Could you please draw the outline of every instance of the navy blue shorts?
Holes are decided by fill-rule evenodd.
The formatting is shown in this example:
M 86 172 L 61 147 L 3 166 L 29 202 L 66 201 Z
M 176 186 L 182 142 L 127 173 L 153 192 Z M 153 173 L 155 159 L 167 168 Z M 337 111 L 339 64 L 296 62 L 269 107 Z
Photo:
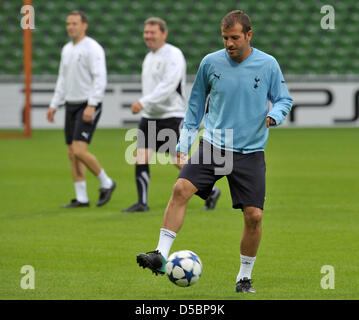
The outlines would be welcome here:
M 93 121 L 89 122 L 83 122 L 83 113 L 87 105 L 87 102 L 79 104 L 72 104 L 66 103 L 65 126 L 65 139 L 67 145 L 71 145 L 73 141 L 83 141 L 90 144 L 93 135 L 100 117 L 102 109 L 102 103 L 99 103 L 96 107 L 95 113 Z
M 253 206 L 263 210 L 265 198 L 265 182 L 266 168 L 264 155 L 263 151 L 244 154 L 236 152 L 226 152 L 213 146 L 205 140 L 201 140 L 198 149 L 183 167 L 179 174 L 178 178 L 183 178 L 189 180 L 198 190 L 196 194 L 203 199 L 207 199 L 213 188 L 216 181 L 226 176 L 229 185 L 232 201 L 233 208 L 238 209 L 242 209 L 246 206 Z
M 177 145 L 180 133 L 183 123 L 183 118 L 179 118 L 153 119 L 146 118 L 142 117 L 139 124 L 138 129 L 139 131 L 137 137 L 137 149 L 151 149 L 157 152 L 162 153 L 169 153 L 175 157 L 177 156 L 176 145 Z

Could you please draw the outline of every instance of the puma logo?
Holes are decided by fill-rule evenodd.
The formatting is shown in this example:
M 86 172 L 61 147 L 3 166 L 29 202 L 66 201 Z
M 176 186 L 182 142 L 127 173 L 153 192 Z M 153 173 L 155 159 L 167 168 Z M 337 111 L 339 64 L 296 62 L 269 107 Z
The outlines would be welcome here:
M 88 133 L 83 131 L 81 134 L 86 140 L 88 139 L 89 135 Z

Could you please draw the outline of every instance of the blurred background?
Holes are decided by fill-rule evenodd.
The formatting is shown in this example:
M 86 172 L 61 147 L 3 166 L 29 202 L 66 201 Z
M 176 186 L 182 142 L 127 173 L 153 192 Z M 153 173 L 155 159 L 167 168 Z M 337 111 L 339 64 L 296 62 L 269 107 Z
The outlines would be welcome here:
M 65 20 L 68 13 L 74 10 L 82 10 L 89 16 L 89 34 L 105 48 L 109 78 L 109 83 L 105 101 L 106 110 L 98 126 L 106 127 L 120 127 L 133 126 L 139 118 L 130 114 L 129 107 L 141 94 L 140 85 L 141 64 L 147 51 L 142 39 L 143 21 L 150 16 L 159 16 L 166 20 L 169 30 L 168 42 L 182 49 L 187 61 L 188 93 L 200 62 L 206 54 L 223 48 L 220 30 L 220 21 L 225 14 L 234 9 L 241 9 L 251 17 L 254 33 L 252 42 L 253 46 L 274 56 L 280 64 L 295 102 L 294 114 L 286 121 L 285 126 L 310 126 L 357 125 L 358 110 L 357 97 L 359 66 L 358 51 L 359 2 L 355 0 L 336 1 L 332 0 L 295 0 L 281 1 L 275 0 L 249 1 L 184 0 L 180 1 L 162 0 L 155 1 L 143 0 L 72 0 L 52 1 L 34 0 L 35 18 L 35 28 L 33 32 L 33 87 L 31 120 L 33 128 L 52 127 L 62 127 L 61 120 L 54 126 L 49 126 L 44 120 L 44 114 L 52 95 L 59 65 L 61 48 L 68 40 L 65 29 Z M 0 90 L 0 110 L 7 114 L 0 121 L 0 128 L 15 128 L 21 125 L 23 66 L 23 38 L 20 24 L 22 0 L 1 0 L 0 5 Z M 320 12 L 328 5 L 334 9 L 334 29 L 323 29 L 321 23 L 327 12 Z

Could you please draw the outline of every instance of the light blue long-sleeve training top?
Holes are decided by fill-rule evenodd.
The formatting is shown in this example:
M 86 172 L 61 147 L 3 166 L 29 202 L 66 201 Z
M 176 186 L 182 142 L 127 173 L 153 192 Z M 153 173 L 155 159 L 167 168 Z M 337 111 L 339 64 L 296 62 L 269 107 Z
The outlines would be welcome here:
M 188 154 L 195 139 L 204 115 L 204 129 L 203 138 L 218 148 L 236 152 L 247 153 L 265 150 L 269 131 L 266 127 L 266 117 L 268 116 L 274 119 L 277 125 L 281 124 L 291 109 L 293 101 L 289 93 L 278 63 L 275 58 L 253 47 L 250 56 L 240 63 L 233 61 L 224 49 L 207 55 L 202 60 L 193 85 L 187 108 L 183 127 L 176 150 Z M 208 107 L 206 111 L 206 102 L 209 95 Z M 269 112 L 269 101 L 273 103 Z

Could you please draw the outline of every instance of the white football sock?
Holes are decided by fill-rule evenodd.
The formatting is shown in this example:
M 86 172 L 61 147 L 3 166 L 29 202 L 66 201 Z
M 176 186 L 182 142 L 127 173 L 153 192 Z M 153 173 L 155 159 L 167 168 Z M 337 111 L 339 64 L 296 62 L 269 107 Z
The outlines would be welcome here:
M 161 228 L 160 233 L 159 241 L 156 250 L 160 251 L 161 255 L 167 260 L 169 253 L 171 247 L 174 240 L 175 239 L 177 234 L 176 233 L 172 231 L 167 229 Z
M 88 202 L 89 201 L 88 198 L 86 185 L 86 181 L 82 181 L 78 182 L 74 182 L 75 189 L 76 195 L 76 197 L 77 201 L 84 203 Z
M 237 283 L 240 279 L 246 278 L 251 279 L 251 274 L 254 264 L 256 257 L 252 257 L 241 255 L 240 256 L 241 263 L 240 268 L 240 270 L 236 280 Z
M 101 171 L 99 175 L 97 177 L 100 183 L 102 188 L 104 188 L 108 189 L 112 187 L 113 183 L 111 179 L 109 178 L 104 170 L 105 169 L 101 169 Z

